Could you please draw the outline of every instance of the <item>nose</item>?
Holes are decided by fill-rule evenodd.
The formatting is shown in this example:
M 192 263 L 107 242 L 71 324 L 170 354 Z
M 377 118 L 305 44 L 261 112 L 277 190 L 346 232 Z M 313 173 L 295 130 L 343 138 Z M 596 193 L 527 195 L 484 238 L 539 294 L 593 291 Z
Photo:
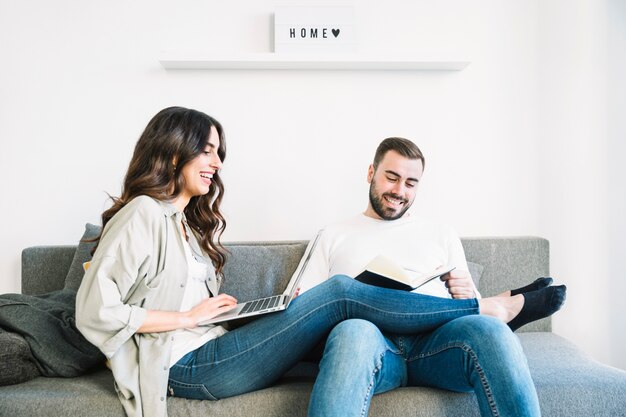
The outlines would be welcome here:
M 213 157 L 210 162 L 211 167 L 217 170 L 221 169 L 222 165 L 222 162 L 218 154 L 214 152 Z
M 391 190 L 392 193 L 396 195 L 403 195 L 405 188 L 404 184 L 402 182 L 398 181 L 398 182 L 394 184 Z

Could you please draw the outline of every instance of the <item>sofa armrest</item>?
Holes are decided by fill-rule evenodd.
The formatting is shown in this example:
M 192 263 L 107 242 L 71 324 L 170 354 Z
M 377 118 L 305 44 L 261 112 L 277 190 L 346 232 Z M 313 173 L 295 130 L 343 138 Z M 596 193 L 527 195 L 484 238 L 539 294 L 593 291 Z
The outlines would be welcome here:
M 27 294 L 42 294 L 57 290 L 63 289 L 66 277 L 71 263 L 73 259 L 76 246 L 36 246 L 27 248 L 22 251 L 22 293 Z
M 549 241 L 543 238 L 530 236 L 516 236 L 512 237 L 471 237 L 461 238 L 468 261 L 476 262 L 484 267 L 483 273 L 480 280 L 479 290 L 483 297 L 493 296 L 509 289 L 517 288 L 527 284 L 542 276 L 549 276 Z M 547 332 L 551 331 L 551 317 L 530 323 L 517 332 L 543 331 Z M 557 284 L 562 281 L 557 279 Z

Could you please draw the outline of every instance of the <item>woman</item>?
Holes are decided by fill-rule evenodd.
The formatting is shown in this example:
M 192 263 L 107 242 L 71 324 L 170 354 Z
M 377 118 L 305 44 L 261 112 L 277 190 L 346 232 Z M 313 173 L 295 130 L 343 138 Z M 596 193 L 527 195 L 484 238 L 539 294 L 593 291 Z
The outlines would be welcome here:
M 286 311 L 266 316 L 230 332 L 219 326 L 197 326 L 201 322 L 234 308 L 237 300 L 218 291 L 226 256 L 218 238 L 226 225 L 219 208 L 224 190 L 219 174 L 226 152 L 223 129 L 215 119 L 195 110 L 173 107 L 162 110 L 150 121 L 137 144 L 126 175 L 122 194 L 102 216 L 103 231 L 93 258 L 77 295 L 77 328 L 109 358 L 120 400 L 129 416 L 166 416 L 166 395 L 203 399 L 218 399 L 267 387 L 296 363 L 342 321 L 353 318 L 365 319 L 386 331 L 397 333 L 416 333 L 431 330 L 455 318 L 473 314 L 487 314 L 508 322 L 520 314 L 524 303 L 523 296 L 461 300 L 450 300 L 369 286 L 341 276 L 329 280 L 297 298 Z

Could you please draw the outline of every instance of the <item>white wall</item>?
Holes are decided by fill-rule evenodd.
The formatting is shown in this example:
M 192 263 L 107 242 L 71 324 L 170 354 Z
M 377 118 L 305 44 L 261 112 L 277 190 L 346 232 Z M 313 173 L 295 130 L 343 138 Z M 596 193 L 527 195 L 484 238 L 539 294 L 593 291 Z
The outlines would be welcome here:
M 418 212 L 453 223 L 461 235 L 541 235 L 552 239 L 554 275 L 569 285 L 570 296 L 566 308 L 555 318 L 555 329 L 604 361 L 615 364 L 625 340 L 610 339 L 618 324 L 609 320 L 611 303 L 617 305 L 617 295 L 585 284 L 589 263 L 578 270 L 564 261 L 580 254 L 568 241 L 572 226 L 595 231 L 599 224 L 605 245 L 591 250 L 591 259 L 598 259 L 601 248 L 610 252 L 619 237 L 608 240 L 609 225 L 598 220 L 610 204 L 605 198 L 589 208 L 590 217 L 561 217 L 564 202 L 546 211 L 546 197 L 556 204 L 557 189 L 580 194 L 597 191 L 578 188 L 551 163 L 567 139 L 559 135 L 568 115 L 559 109 L 567 85 L 543 89 L 555 75 L 545 65 L 547 57 L 566 74 L 593 59 L 591 50 L 580 59 L 569 54 L 565 66 L 550 54 L 563 40 L 549 28 L 553 18 L 575 37 L 584 37 L 586 29 L 557 14 L 568 2 L 508 1 L 355 1 L 361 52 L 393 52 L 413 56 L 472 60 L 471 66 L 462 72 L 164 71 L 157 62 L 161 50 L 200 50 L 237 53 L 270 51 L 270 17 L 275 6 L 296 2 L 252 1 L 134 1 L 84 2 L 68 0 L 11 2 L 0 0 L 0 142 L 1 219 L 0 256 L 0 292 L 19 291 L 19 254 L 23 247 L 40 244 L 75 244 L 85 222 L 96 222 L 106 202 L 106 191 L 116 196 L 136 138 L 151 116 L 166 105 L 181 105 L 200 109 L 220 119 L 227 131 L 228 156 L 224 170 L 227 192 L 224 207 L 229 223 L 224 240 L 307 239 L 322 225 L 366 208 L 366 169 L 379 140 L 395 134 L 415 139 L 427 156 L 427 168 L 415 208 Z M 603 127 L 599 142 L 585 141 L 575 155 L 580 157 L 589 147 L 594 159 L 587 183 L 605 185 L 603 197 L 620 185 L 601 170 L 602 161 L 619 140 L 610 141 L 601 115 L 617 106 L 600 93 L 584 92 L 590 107 L 597 109 L 585 128 Z M 574 330 L 582 316 L 580 305 L 587 311 L 589 332 L 583 335 Z M 593 2 L 580 0 L 576 3 L 600 15 L 604 11 Z M 606 287 L 619 278 L 605 274 L 600 278 Z M 586 114 L 585 106 L 570 109 L 576 117 Z M 600 74 L 596 72 L 584 79 L 599 84 Z M 604 264 L 617 265 L 614 254 Z M 587 343 L 590 334 L 598 343 Z M 578 166 L 571 162 L 568 173 Z
M 611 364 L 626 370 L 626 334 L 624 322 L 624 309 L 619 296 L 626 293 L 626 272 L 623 266 L 624 249 L 626 248 L 626 191 L 625 181 L 626 177 L 626 165 L 623 160 L 626 153 L 626 82 L 624 76 L 626 72 L 626 3 L 622 0 L 608 0 L 608 48 L 609 52 L 608 65 L 608 154 L 608 187 L 609 191 L 608 202 L 609 213 L 608 218 L 609 250 L 608 255 L 609 273 L 612 278 L 609 286 L 612 296 L 608 297 L 610 301 L 610 312 L 611 330 L 609 342 L 610 349 L 609 356 Z
M 540 71 L 539 136 L 541 145 L 540 222 L 543 233 L 551 242 L 551 271 L 556 276 L 565 277 L 568 285 L 568 301 L 566 311 L 554 316 L 554 327 L 561 334 L 575 341 L 599 360 L 626 369 L 624 313 L 621 309 L 621 295 L 625 288 L 622 261 L 626 234 L 624 188 L 625 169 L 622 163 L 625 116 L 624 97 L 626 93 L 624 81 L 626 40 L 626 6 L 620 1 L 567 1 L 554 0 L 540 2 L 539 59 L 543 67 Z

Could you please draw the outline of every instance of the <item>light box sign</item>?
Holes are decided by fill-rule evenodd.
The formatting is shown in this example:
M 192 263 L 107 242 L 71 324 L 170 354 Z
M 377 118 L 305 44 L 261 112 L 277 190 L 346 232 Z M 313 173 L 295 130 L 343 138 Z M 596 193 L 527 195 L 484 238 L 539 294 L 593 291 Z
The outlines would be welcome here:
M 354 8 L 350 7 L 308 7 L 287 6 L 276 8 L 274 16 L 274 53 L 308 53 L 355 52 Z

